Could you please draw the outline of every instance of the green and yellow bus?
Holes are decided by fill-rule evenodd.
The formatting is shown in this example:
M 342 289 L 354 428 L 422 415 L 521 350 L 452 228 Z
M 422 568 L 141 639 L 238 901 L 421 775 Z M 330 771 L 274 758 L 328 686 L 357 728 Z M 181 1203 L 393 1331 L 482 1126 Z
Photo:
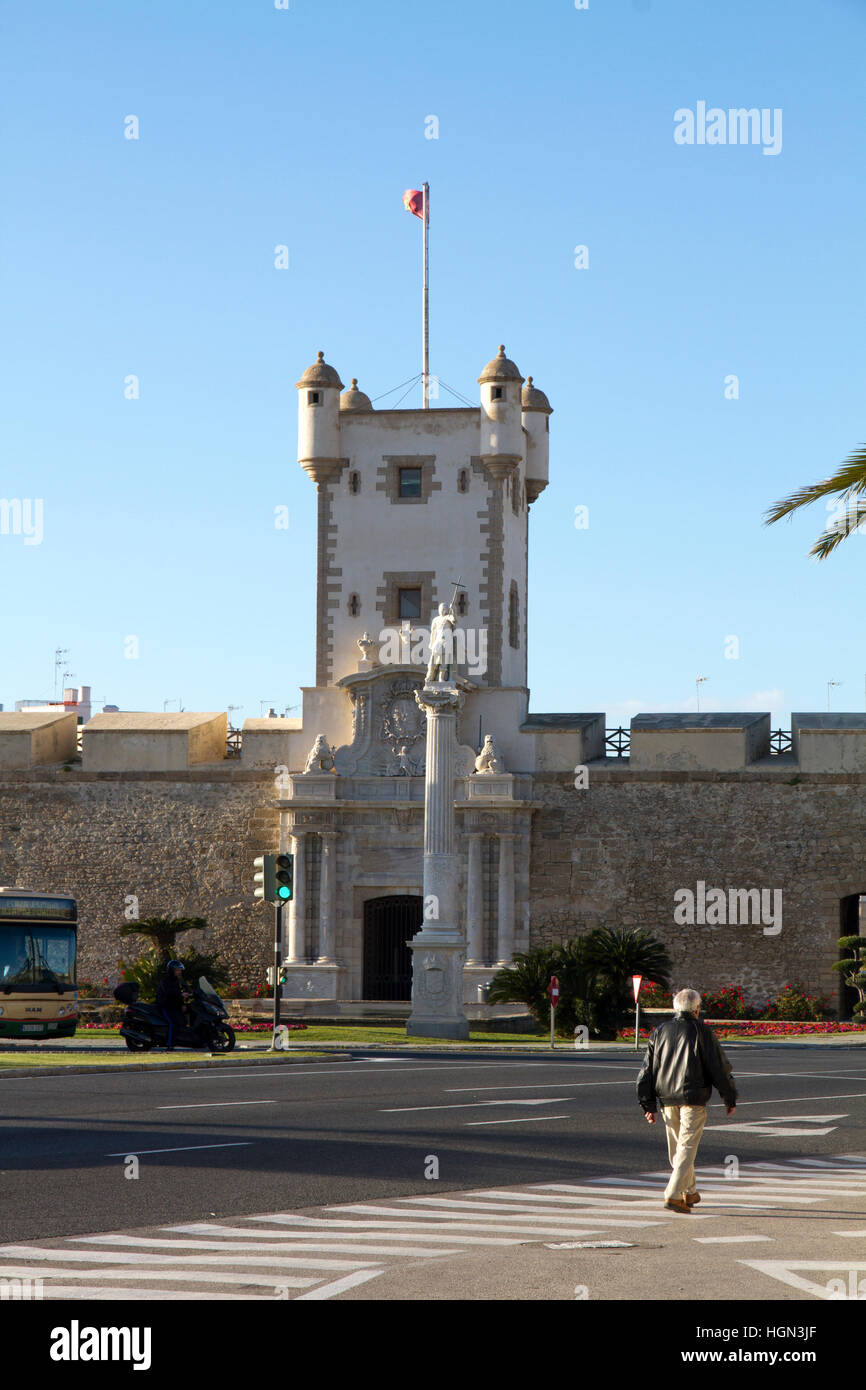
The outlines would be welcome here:
M 0 887 L 0 1037 L 43 1038 L 74 1035 L 78 1018 L 78 995 L 76 978 L 77 902 L 66 894 L 45 893 L 10 887 Z

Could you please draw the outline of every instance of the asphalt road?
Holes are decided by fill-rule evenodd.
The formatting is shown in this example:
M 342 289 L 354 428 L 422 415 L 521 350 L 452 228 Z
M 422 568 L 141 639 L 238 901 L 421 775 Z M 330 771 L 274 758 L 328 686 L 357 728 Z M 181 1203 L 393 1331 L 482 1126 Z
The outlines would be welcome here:
M 19 1242 L 172 1223 L 205 1222 L 262 1213 L 478 1188 L 622 1178 L 665 1166 L 664 1129 L 647 1125 L 634 1097 L 637 1060 L 618 1053 L 563 1052 L 559 1057 L 410 1053 L 397 1057 L 357 1052 L 331 1061 L 240 1069 L 228 1057 L 220 1070 L 0 1078 L 0 1242 Z M 866 1052 L 858 1049 L 778 1049 L 744 1044 L 727 1046 L 741 1096 L 736 1114 L 727 1120 L 720 1102 L 713 1103 L 698 1158 L 702 1165 L 723 1165 L 729 1156 L 748 1164 L 866 1152 Z M 138 1155 L 139 1177 L 131 1180 L 125 1157 Z M 431 1156 L 438 1160 L 438 1182 L 424 1178 Z

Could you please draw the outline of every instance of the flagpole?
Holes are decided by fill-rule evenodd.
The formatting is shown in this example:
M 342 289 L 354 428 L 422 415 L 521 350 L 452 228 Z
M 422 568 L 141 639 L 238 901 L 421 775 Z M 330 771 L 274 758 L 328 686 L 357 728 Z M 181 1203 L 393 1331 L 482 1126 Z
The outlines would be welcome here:
M 425 182 L 422 187 L 423 195 L 423 360 L 422 382 L 423 386 L 423 409 L 429 409 L 429 260 L 428 215 L 429 184 Z

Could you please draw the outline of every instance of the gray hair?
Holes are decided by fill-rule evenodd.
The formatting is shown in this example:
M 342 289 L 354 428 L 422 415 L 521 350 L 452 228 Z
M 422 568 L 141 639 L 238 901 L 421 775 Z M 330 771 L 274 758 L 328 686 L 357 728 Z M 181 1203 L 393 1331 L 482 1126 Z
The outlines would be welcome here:
M 701 1002 L 701 995 L 696 991 L 690 988 L 686 988 L 679 991 L 673 998 L 673 1006 L 675 1010 L 692 1013 L 697 1013 L 700 1008 Z

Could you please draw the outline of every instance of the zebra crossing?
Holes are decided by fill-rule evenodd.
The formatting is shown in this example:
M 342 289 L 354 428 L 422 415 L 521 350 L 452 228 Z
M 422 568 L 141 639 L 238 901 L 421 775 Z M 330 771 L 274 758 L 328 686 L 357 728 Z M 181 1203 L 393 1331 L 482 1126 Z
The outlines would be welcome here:
M 163 1300 L 329 1300 L 396 1270 L 488 1251 L 492 1257 L 522 1245 L 542 1244 L 553 1250 L 631 1245 L 672 1222 L 682 1229 L 683 1218 L 662 1208 L 667 1169 L 627 1177 L 602 1176 L 587 1181 L 532 1184 L 410 1196 L 324 1207 L 314 1212 L 280 1212 L 126 1232 L 101 1233 L 38 1244 L 0 1245 L 0 1298 Z M 795 1212 L 829 1201 L 866 1201 L 866 1154 L 830 1158 L 715 1165 L 695 1170 L 703 1202 L 688 1220 L 688 1236 L 707 1248 L 773 1236 L 702 1233 L 705 1223 L 756 1212 Z

